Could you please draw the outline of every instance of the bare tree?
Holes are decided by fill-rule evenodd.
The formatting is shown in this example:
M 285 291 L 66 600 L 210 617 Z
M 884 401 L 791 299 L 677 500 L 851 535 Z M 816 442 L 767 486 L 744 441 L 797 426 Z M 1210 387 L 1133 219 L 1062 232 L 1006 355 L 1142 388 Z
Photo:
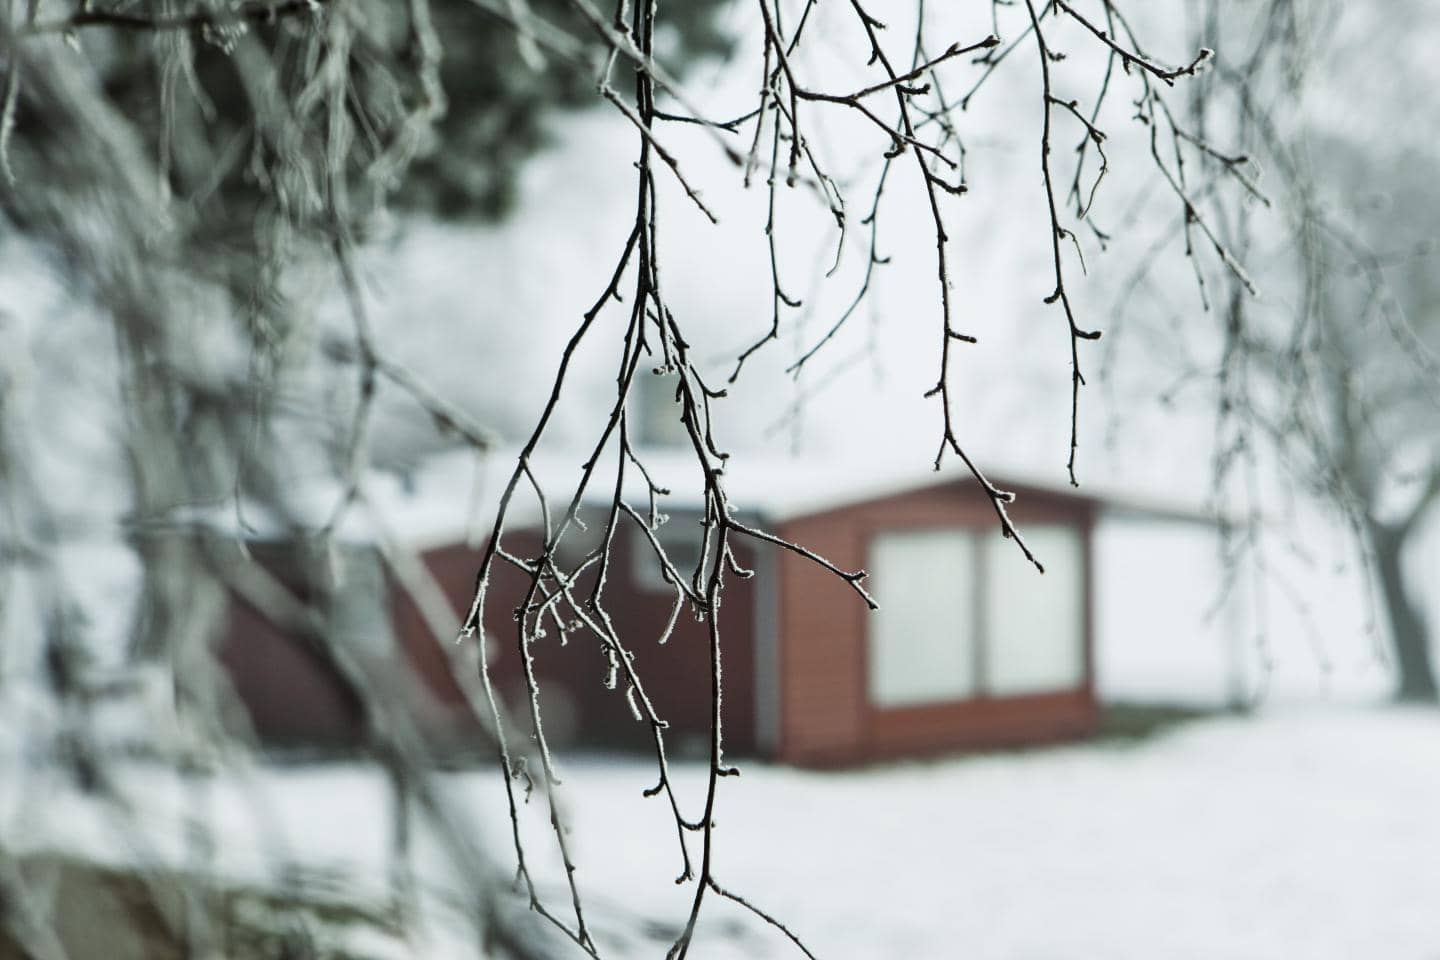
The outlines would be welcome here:
M 960 36 L 920 2 L 893 16 L 859 1 L 747 4 L 750 61 L 733 65 L 758 79 L 755 102 L 737 117 L 707 117 L 680 83 L 661 48 L 668 8 L 624 0 L 603 13 L 584 0 L 551 5 L 475 0 L 488 25 L 514 43 L 521 69 L 567 71 L 584 79 L 636 136 L 633 219 L 608 277 L 562 352 L 552 391 L 510 474 L 481 562 L 456 667 L 488 721 L 509 799 L 519 886 L 528 905 L 586 954 L 600 955 L 569 848 L 532 660 L 536 641 L 551 631 L 597 645 L 612 664 L 608 681 L 652 735 L 658 775 L 654 789 L 674 823 L 681 882 L 694 882 L 692 906 L 670 956 L 686 957 L 707 899 L 737 902 L 808 951 L 782 921 L 725 886 L 715 872 L 716 816 L 723 781 L 737 772 L 726 759 L 721 718 L 724 590 L 743 570 L 733 546 L 747 540 L 798 553 L 840 577 L 868 605 L 864 576 L 744 522 L 731 507 L 714 424 L 752 355 L 792 334 L 793 297 L 776 252 L 778 195 L 797 190 L 829 214 L 838 252 L 857 223 L 868 235 L 868 259 L 853 303 L 861 303 L 879 266 L 887 185 L 908 177 L 934 240 L 936 463 L 958 457 L 985 491 L 1008 537 L 1043 572 L 1006 511 L 1014 495 L 994 485 L 966 449 L 951 376 L 971 343 L 946 226 L 967 190 L 963 110 L 982 101 L 998 73 L 1024 63 L 1036 127 L 1033 206 L 1043 211 L 1052 268 L 1037 288 L 1063 332 L 1072 371 L 1068 478 L 1077 483 L 1078 422 L 1088 343 L 1101 335 L 1071 299 L 1085 245 L 1103 246 L 1108 235 L 1089 221 L 1101 179 L 1114 164 L 1151 170 L 1182 223 L 1187 252 L 1243 291 L 1252 285 L 1221 225 L 1227 199 L 1253 187 L 1244 161 L 1186 122 L 1178 89 L 1211 65 L 1210 49 L 1152 51 L 1115 2 L 998 1 Z M 209 644 L 223 591 L 238 593 L 306 634 L 364 707 L 370 752 L 392 780 L 401 811 L 414 803 L 449 843 L 471 886 L 478 931 L 520 953 L 531 949 L 503 920 L 504 891 L 425 775 L 425 745 L 318 614 L 213 529 L 187 522 L 194 508 L 259 500 L 287 512 L 285 466 L 298 458 L 329 459 L 342 491 L 327 519 L 304 531 L 325 546 L 349 512 L 366 510 L 364 478 L 376 394 L 396 390 L 479 451 L 492 446 L 491 434 L 380 349 L 354 253 L 408 168 L 448 148 L 433 137 L 448 100 L 439 73 L 445 46 L 428 1 L 178 2 L 8 6 L 1 41 L 7 75 L 0 138 L 7 214 L 23 232 L 47 242 L 103 309 L 115 341 L 116 394 L 124 400 L 125 527 L 146 579 L 131 649 L 168 667 L 182 724 L 203 732 L 185 762 L 209 762 L 232 735 L 218 721 L 226 693 Z M 692 325 L 673 309 L 662 280 L 667 197 L 718 218 L 675 143 L 683 134 L 727 160 L 735 177 L 769 196 L 770 329 L 738 355 L 725 383 L 701 369 Z M 605 588 L 615 534 L 630 523 L 644 532 L 674 593 L 671 623 L 686 608 L 708 624 L 710 672 L 693 680 L 712 706 L 707 787 L 699 810 L 687 810 L 669 774 L 665 730 L 634 661 L 636 639 L 618 633 L 607 610 Z M 674 377 L 676 406 L 704 487 L 703 546 L 696 569 L 678 570 L 655 536 L 667 492 L 652 482 L 630 432 L 629 396 L 646 369 Z M 556 499 L 532 465 L 584 345 L 602 339 L 609 315 L 619 314 L 613 401 L 596 418 L 574 491 Z M 40 603 L 56 696 L 84 699 L 85 679 L 54 561 L 67 519 L 38 482 L 7 482 L 7 536 L 51 581 L 55 602 Z M 322 425 L 323 444 L 302 451 L 282 444 L 286 379 L 315 356 L 353 377 L 355 401 L 343 423 Z M 532 877 L 517 812 L 535 766 L 568 883 L 568 907 L 554 909 Z M 525 663 L 534 757 L 520 743 L 486 672 L 485 645 L 508 643 Z M 291 294 L 297 265 L 329 263 L 350 312 L 348 336 L 329 337 Z M 509 637 L 485 635 L 487 589 L 498 566 L 518 569 L 528 584 Z M 568 564 L 559 546 L 578 535 L 580 498 L 595 483 L 614 491 L 597 546 Z M 1108 154 L 1103 108 L 1121 95 L 1134 103 L 1146 137 L 1137 156 Z M 804 53 L 827 33 L 848 35 L 854 62 L 842 81 L 808 68 Z M 139 62 L 156 76 L 148 110 L 129 110 L 108 83 L 116 65 Z M 522 498 L 543 515 L 543 543 L 526 556 L 508 526 Z M 820 116 L 850 118 L 870 135 L 835 152 L 821 147 Z M 838 162 L 871 160 L 859 219 Z M 38 956 L 52 951 L 42 928 L 10 912 L 12 936 Z M 802 368 L 855 313 L 852 305 L 800 352 Z M 26 473 L 19 436 L 6 432 L 6 479 Z M 410 839 L 403 812 L 393 831 L 398 864 L 404 862 Z M 102 785 L 106 767 L 79 748 L 73 757 Z M 423 593 L 415 565 L 394 562 L 405 588 Z M 1219 176 L 1196 185 L 1186 163 L 1215 163 Z M 7 899 L 31 904 L 22 876 L 7 876 Z M 630 474 L 645 478 L 644 503 L 625 499 Z M 208 94 L 219 73 L 229 94 L 222 112 Z M 1060 145 L 1076 145 L 1073 167 L 1058 159 Z M 1066 57 L 1081 65 L 1081 76 L 1059 74 Z M 397 900 L 410 884 L 397 869 Z
M 1266 492 L 1278 474 L 1290 491 L 1333 509 L 1351 531 L 1361 568 L 1378 588 L 1369 602 L 1391 628 L 1399 699 L 1434 702 L 1437 695 L 1430 633 L 1410 566 L 1410 550 L 1440 492 L 1440 421 L 1433 225 L 1435 191 L 1418 173 L 1434 162 L 1419 131 L 1426 128 L 1426 105 L 1408 122 L 1398 117 L 1388 92 L 1421 81 L 1426 65 L 1417 47 L 1423 35 L 1405 15 L 1379 17 L 1335 3 L 1261 3 L 1246 19 L 1221 0 L 1194 4 L 1197 33 L 1228 55 L 1192 88 L 1191 119 L 1197 131 L 1231 130 L 1234 154 L 1201 156 L 1203 167 L 1240 173 L 1254 202 L 1219 209 L 1215 235 L 1249 263 L 1273 295 L 1257 300 L 1233 291 L 1213 304 L 1222 323 L 1216 363 L 1187 368 L 1181 376 L 1212 385 L 1216 415 L 1215 484 L 1236 518 L 1232 557 L 1250 552 L 1259 576 L 1268 575 L 1262 541 L 1276 499 Z M 1366 86 L 1357 58 L 1356 36 L 1393 50 L 1386 86 Z M 1263 188 L 1253 175 L 1262 168 L 1268 173 Z
M 1334 506 L 1352 527 L 1364 568 L 1379 588 L 1375 598 L 1392 636 L 1398 699 L 1433 703 L 1437 697 L 1431 637 L 1408 553 L 1440 493 L 1440 330 L 1435 283 L 1432 192 L 1412 173 L 1425 165 L 1413 152 L 1382 160 L 1374 151 L 1361 155 L 1351 142 L 1317 139 L 1306 154 L 1307 174 L 1291 181 L 1297 245 L 1281 263 L 1298 278 L 1298 312 L 1256 317 L 1238 334 L 1234 367 L 1240 399 L 1234 413 L 1252 442 L 1274 450 L 1302 490 Z

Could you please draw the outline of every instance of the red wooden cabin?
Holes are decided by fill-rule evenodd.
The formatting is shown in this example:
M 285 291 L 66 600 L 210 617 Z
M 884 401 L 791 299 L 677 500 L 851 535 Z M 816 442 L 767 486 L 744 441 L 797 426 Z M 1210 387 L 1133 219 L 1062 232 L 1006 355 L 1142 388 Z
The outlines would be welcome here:
M 757 573 L 747 581 L 728 576 L 722 605 L 724 741 L 728 752 L 803 764 L 846 764 L 950 750 L 1022 744 L 1085 736 L 1098 724 L 1093 665 L 1091 534 L 1099 504 L 1068 492 L 1018 485 L 1011 515 L 1048 571 L 1042 577 L 1000 533 L 995 511 L 975 483 L 962 475 L 921 470 L 901 475 L 753 460 L 730 469 L 731 502 L 744 520 L 814 550 L 846 570 L 863 568 L 881 609 L 873 614 L 844 582 L 798 553 L 738 539 L 738 559 Z M 616 538 L 605 592 L 606 606 L 677 752 L 709 742 L 710 679 L 708 626 L 686 611 L 666 645 L 657 645 L 675 598 L 640 528 L 628 519 Z M 272 742 L 347 742 L 356 736 L 353 712 L 318 662 L 301 663 L 286 637 L 238 612 L 223 654 L 261 734 Z M 650 734 L 626 703 L 624 680 L 608 689 L 609 658 L 596 638 L 576 633 L 565 639 L 552 630 L 529 648 L 539 682 L 543 722 L 552 743 L 647 748 Z M 420 611 L 391 577 L 371 576 L 367 594 L 383 602 L 390 640 L 377 639 L 370 656 L 392 658 L 396 692 L 448 750 L 481 740 L 450 655 Z M 469 605 L 481 548 L 465 530 L 429 523 L 408 536 L 447 603 L 450 629 Z M 512 705 L 527 703 L 513 611 L 523 582 L 518 570 L 499 568 L 487 603 L 486 652 L 493 684 Z M 671 517 L 656 533 L 679 568 L 693 567 L 699 552 L 698 504 L 686 502 L 683 460 L 667 452 L 650 460 L 651 473 L 676 492 L 662 507 Z M 432 518 L 439 504 L 463 515 L 466 489 L 426 480 L 409 495 Z M 506 543 L 526 557 L 538 550 L 539 533 L 512 522 Z M 588 536 L 598 536 L 610 486 L 596 484 Z M 552 493 L 573 488 L 574 465 L 558 476 Z M 587 542 L 562 543 L 562 548 L 583 556 Z M 403 508 L 390 517 L 391 529 L 404 529 Z M 643 514 L 643 490 L 626 492 Z

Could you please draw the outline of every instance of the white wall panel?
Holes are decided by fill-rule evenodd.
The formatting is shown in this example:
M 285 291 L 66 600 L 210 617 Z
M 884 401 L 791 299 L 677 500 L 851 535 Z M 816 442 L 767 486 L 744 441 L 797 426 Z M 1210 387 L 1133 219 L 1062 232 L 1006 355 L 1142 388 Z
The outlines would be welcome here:
M 964 530 L 939 530 L 883 533 L 873 540 L 868 568 L 880 609 L 870 615 L 869 692 L 871 702 L 881 706 L 900 706 L 967 698 L 975 693 L 974 576 L 975 548 L 972 536 Z
M 1004 539 L 997 529 L 985 536 L 986 691 L 995 697 L 1078 688 L 1084 677 L 1084 551 L 1079 529 L 1066 525 L 1030 525 L 1021 529 L 1027 545 L 1042 562 L 1046 571 L 1042 576 L 1024 556 L 1014 541 Z

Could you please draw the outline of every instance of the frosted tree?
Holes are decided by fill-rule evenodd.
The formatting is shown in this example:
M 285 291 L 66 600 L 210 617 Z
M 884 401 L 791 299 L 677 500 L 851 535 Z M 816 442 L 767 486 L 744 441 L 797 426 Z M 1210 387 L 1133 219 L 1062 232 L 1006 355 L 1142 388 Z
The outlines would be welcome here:
M 1006 510 L 1014 495 L 992 483 L 968 449 L 952 380 L 975 342 L 947 225 L 964 214 L 967 113 L 1008 70 L 1020 74 L 1033 126 L 1033 208 L 1042 211 L 1050 267 L 1038 284 L 1068 347 L 1071 428 L 1067 473 L 1076 483 L 1082 391 L 1099 322 L 1080 313 L 1073 296 L 1085 255 L 1110 239 L 1091 217 L 1112 166 L 1159 184 L 1197 268 L 1242 291 L 1252 285 L 1224 228 L 1229 207 L 1255 189 L 1249 163 L 1190 123 L 1186 88 L 1216 62 L 1211 50 L 1169 36 L 1162 54 L 1113 0 L 997 0 L 949 19 L 920 1 L 897 11 L 860 1 L 738 4 L 731 68 L 755 79 L 754 101 L 738 116 L 707 116 L 679 78 L 687 56 L 725 48 L 708 7 L 623 1 L 602 11 L 588 1 L 174 0 L 112 4 L 7 3 L 0 40 L 5 79 L 0 140 L 4 208 L 12 230 L 34 240 L 103 318 L 93 329 L 115 345 L 104 373 L 116 408 L 116 521 L 143 577 L 119 668 L 99 670 L 77 604 L 87 582 L 62 562 L 72 517 L 29 452 L 46 441 L 35 411 L 0 416 L 7 555 L 26 559 L 33 619 L 16 618 L 5 645 L 33 650 L 63 711 L 64 758 L 87 790 L 114 789 L 86 710 L 136 664 L 161 665 L 183 736 L 176 766 L 188 776 L 228 763 L 240 746 L 224 719 L 233 709 L 210 643 L 227 594 L 239 595 L 305 635 L 363 706 L 369 753 L 390 777 L 400 811 L 414 809 L 448 842 L 474 907 L 478 950 L 495 943 L 518 955 L 542 950 L 506 918 L 510 886 L 467 839 L 427 772 L 427 746 L 306 597 L 295 595 L 196 512 L 257 502 L 287 511 L 285 468 L 298 460 L 328 465 L 342 488 L 326 520 L 302 531 L 324 547 L 347 514 L 362 511 L 376 393 L 396 390 L 462 442 L 487 451 L 495 434 L 379 347 L 356 257 L 388 208 L 499 213 L 514 169 L 539 141 L 544 106 L 590 100 L 634 132 L 634 201 L 629 229 L 561 355 L 549 402 L 523 442 L 486 543 L 455 666 L 477 690 L 509 797 L 520 899 L 584 954 L 601 955 L 573 869 L 533 671 L 524 739 L 492 690 L 480 645 L 508 643 L 525 663 L 548 630 L 597 646 L 613 665 L 608 680 L 653 738 L 660 796 L 674 821 L 680 881 L 693 884 L 693 903 L 670 955 L 686 957 L 704 906 L 715 897 L 736 901 L 806 950 L 798 935 L 715 874 L 716 808 L 729 775 L 721 721 L 725 584 L 749 576 L 732 548 L 743 540 L 796 552 L 831 571 L 868 604 L 864 574 L 748 524 L 731 509 L 715 423 L 753 356 L 792 336 L 798 301 L 775 253 L 785 195 L 805 195 L 825 216 L 839 252 L 857 235 L 868 256 L 853 302 L 801 348 L 801 367 L 850 321 L 886 260 L 881 250 L 895 195 L 919 198 L 915 221 L 933 241 L 934 463 L 958 458 L 986 493 L 1007 536 L 1040 569 Z M 768 328 L 718 380 L 697 362 L 698 333 L 665 295 L 668 202 L 720 218 L 686 161 L 697 149 L 724 158 L 732 178 L 768 196 L 771 306 Z M 687 810 L 669 776 L 665 732 L 631 652 L 639 641 L 613 628 L 604 591 L 614 535 L 628 524 L 646 532 L 679 614 L 686 610 L 707 622 L 711 670 L 692 683 L 713 706 L 704 804 Z M 629 401 L 638 376 L 654 369 L 674 378 L 674 402 L 702 483 L 704 543 L 696 569 L 677 569 L 654 534 L 665 502 L 632 438 Z M 574 496 L 551 502 L 531 466 L 582 346 L 610 336 L 615 390 L 591 426 Z M 562 908 L 532 881 L 518 825 L 519 793 L 533 786 L 546 798 L 570 889 Z M 59 956 L 44 896 L 12 870 L 2 874 L 9 936 L 28 954 Z M 286 391 L 317 363 L 354 384 L 349 416 L 295 426 Z M 529 584 L 508 637 L 482 631 L 492 571 L 515 568 Z M 327 269 L 349 310 L 345 336 L 324 329 L 296 287 L 304 269 Z M 577 537 L 580 496 L 593 483 L 615 491 L 595 547 L 567 560 L 559 546 Z M 506 524 L 522 498 L 538 505 L 545 521 L 539 551 L 517 552 Z M 203 889 L 194 889 L 177 936 L 194 953 L 214 946 Z M 394 824 L 396 903 L 414 898 L 408 817 Z M 836 117 L 864 132 L 832 150 L 819 131 Z M 1139 121 L 1139 149 L 1117 149 L 1106 124 Z M 806 54 L 833 42 L 846 69 L 820 70 Z M 644 503 L 623 499 L 627 473 L 646 479 Z M 848 168 L 870 161 L 858 187 Z
M 1214 362 L 1186 367 L 1179 376 L 1199 380 L 1216 418 L 1215 485 L 1230 514 L 1231 576 L 1270 577 L 1269 553 L 1287 548 L 1276 534 L 1297 498 L 1327 508 L 1350 530 L 1358 568 L 1365 577 L 1378 658 L 1392 665 L 1399 699 L 1435 702 L 1432 640 L 1413 552 L 1440 493 L 1440 397 L 1435 390 L 1440 331 L 1435 316 L 1433 191 L 1417 173 L 1434 162 L 1427 131 L 1436 119 L 1433 105 L 1422 101 L 1400 117 L 1392 93 L 1429 76 L 1425 48 L 1431 38 L 1418 7 L 1403 5 L 1385 16 L 1335 3 L 1262 4 L 1244 18 L 1228 3 L 1208 0 L 1193 7 L 1197 33 L 1226 55 L 1191 87 L 1190 122 L 1195 133 L 1228 131 L 1231 152 L 1201 152 L 1201 171 L 1233 171 L 1252 200 L 1223 209 L 1209 227 L 1185 218 L 1186 245 L 1220 242 L 1257 277 L 1267 296 L 1249 297 L 1242 285 L 1208 294 L 1200 269 L 1199 304 L 1219 321 Z M 1362 64 L 1377 48 L 1391 51 L 1385 80 L 1371 77 Z M 1283 593 L 1305 613 L 1305 585 L 1284 584 Z

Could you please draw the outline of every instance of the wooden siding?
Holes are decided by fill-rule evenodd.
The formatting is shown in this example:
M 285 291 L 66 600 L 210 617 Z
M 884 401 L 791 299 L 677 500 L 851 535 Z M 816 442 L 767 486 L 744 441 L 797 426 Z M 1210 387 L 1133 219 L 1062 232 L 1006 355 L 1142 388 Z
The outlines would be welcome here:
M 275 623 L 239 598 L 232 597 L 226 631 L 218 655 L 261 743 L 272 748 L 318 752 L 346 751 L 359 745 L 365 735 L 363 708 L 324 653 L 322 643 Z M 390 611 L 394 629 L 379 629 L 368 639 L 337 633 L 334 641 L 345 644 L 367 681 L 391 710 L 398 709 L 440 759 L 469 750 L 480 729 L 449 672 L 446 654 L 429 633 L 412 628 L 420 619 L 393 582 L 377 574 L 379 588 L 387 593 L 387 601 L 376 608 Z M 295 543 L 251 544 L 252 556 L 300 600 L 324 605 L 324 588 L 311 581 L 323 574 L 304 544 Z
M 1093 730 L 1099 717 L 1094 695 L 1092 504 L 1085 499 L 1025 489 L 1011 511 L 1018 523 L 1075 523 L 1083 539 L 1085 681 L 1075 690 L 1013 697 L 981 696 L 964 701 L 892 708 L 871 705 L 867 692 L 869 614 L 856 593 L 824 568 L 789 551 L 756 552 L 752 543 L 736 542 L 740 563 L 773 572 L 764 590 L 728 574 L 722 607 L 725 745 L 737 756 L 757 751 L 797 763 L 840 764 L 959 748 L 988 747 L 1080 736 Z M 237 602 L 221 654 L 263 740 L 278 745 L 346 746 L 359 741 L 360 712 L 321 657 Z M 711 697 L 708 628 L 685 609 L 668 644 L 656 644 L 671 609 L 671 596 L 636 580 L 628 525 L 615 541 L 606 594 L 608 608 L 658 714 L 669 723 L 668 744 L 675 753 L 701 753 L 708 742 Z M 553 629 L 531 646 L 547 733 L 554 745 L 581 744 L 649 751 L 649 726 L 635 721 L 625 701 L 623 673 L 618 690 L 605 689 L 608 661 L 594 636 L 577 635 L 563 644 Z M 871 540 L 882 531 L 962 525 L 981 533 L 997 525 L 992 507 L 972 486 L 953 482 L 792 520 L 775 531 L 850 570 L 866 566 Z M 488 752 L 449 660 L 403 592 L 391 585 L 395 632 L 406 670 L 390 688 L 404 697 L 421 729 L 441 752 Z M 524 576 L 508 565 L 496 565 L 491 584 L 486 629 L 493 683 L 521 725 L 514 735 L 527 736 L 528 701 L 512 612 L 522 596 Z M 480 549 L 456 545 L 428 552 L 423 559 L 458 619 L 469 609 Z M 538 536 L 523 532 L 506 539 L 511 549 L 525 557 L 538 552 Z M 587 597 L 593 581 L 577 584 L 576 596 Z M 759 677 L 772 662 L 774 676 Z M 759 630 L 774 634 L 758 643 Z
M 667 587 L 660 591 L 635 579 L 632 552 L 634 542 L 627 522 L 615 538 L 604 598 L 617 634 L 634 656 L 635 669 L 659 717 L 668 723 L 667 743 L 678 752 L 702 753 L 709 738 L 711 677 L 709 627 L 684 609 L 667 644 L 657 644 L 672 609 L 673 592 Z M 575 634 L 563 644 L 550 623 L 545 636 L 533 642 L 530 651 L 540 693 L 541 717 L 552 746 L 575 744 L 650 751 L 653 742 L 647 723 L 637 723 L 625 699 L 626 684 L 622 670 L 614 691 L 604 685 L 610 664 L 600 640 L 588 632 Z M 755 749 L 754 587 L 728 573 L 721 608 L 724 697 L 722 701 L 725 746 L 740 755 Z M 486 635 L 492 684 L 527 733 L 528 697 L 513 611 L 523 599 L 526 577 L 510 565 L 496 565 L 487 600 Z M 458 614 L 469 609 L 480 550 L 451 546 L 427 554 L 425 560 Z M 441 697 L 458 696 L 444 662 L 425 663 L 423 671 Z M 538 536 L 524 533 L 507 537 L 507 548 L 527 558 L 538 552 Z M 413 611 L 399 623 L 408 648 L 425 649 L 416 637 L 424 628 Z M 593 574 L 577 582 L 574 595 L 583 602 L 594 586 Z M 747 544 L 736 544 L 741 565 L 753 563 L 754 553 Z
M 822 765 L 851 763 L 951 749 L 1001 746 L 1081 736 L 1093 730 L 1099 720 L 1093 685 L 1091 533 L 1094 511 L 1089 501 L 1035 491 L 1017 491 L 1019 498 L 1010 513 L 1018 523 L 1073 523 L 1081 534 L 1085 559 L 1083 640 L 1085 647 L 1085 680 L 1077 689 L 1012 697 L 979 696 L 963 701 L 891 708 L 873 706 L 867 693 L 869 613 L 863 602 L 846 583 L 803 557 L 787 552 L 778 561 L 781 588 L 777 621 L 781 632 L 780 733 L 777 757 L 792 762 Z M 883 531 L 965 525 L 980 534 L 999 525 L 989 501 L 972 485 L 950 483 L 866 502 L 791 521 L 780 532 L 788 539 L 805 545 L 845 570 L 865 567 L 872 538 Z
M 277 747 L 343 751 L 358 744 L 363 734 L 361 709 L 322 655 L 241 602 L 234 599 L 220 654 L 261 742 Z M 684 610 L 667 645 L 656 643 L 670 614 L 672 595 L 635 581 L 629 535 L 616 539 L 605 597 L 616 631 L 635 656 L 636 669 L 658 715 L 669 723 L 668 743 L 675 752 L 702 753 L 709 741 L 711 676 L 708 626 Z M 578 634 L 564 644 L 550 623 L 548 633 L 531 647 L 546 733 L 554 746 L 578 744 L 648 750 L 652 743 L 649 726 L 635 721 L 626 703 L 623 673 L 616 691 L 605 688 L 609 662 L 595 636 Z M 430 746 L 442 757 L 490 751 L 455 675 L 450 657 L 434 636 L 407 594 L 392 582 L 388 585 L 397 649 L 386 658 L 371 657 L 374 677 L 386 696 L 397 698 Z M 722 605 L 725 745 L 737 755 L 755 748 L 755 589 L 728 572 Z M 486 623 L 493 684 L 519 725 L 518 736 L 527 737 L 529 707 L 512 613 L 523 597 L 525 578 L 510 565 L 497 564 L 492 576 Z M 447 600 L 457 625 L 470 607 L 481 550 L 455 544 L 428 552 L 423 561 Z M 255 548 L 258 555 L 283 566 L 294 547 L 276 544 Z M 522 533 L 506 542 L 525 557 L 538 551 L 538 537 Z M 742 565 L 756 560 L 750 544 L 735 545 Z M 586 598 L 594 582 L 591 576 L 577 584 L 576 597 Z
M 362 731 L 362 715 L 359 702 L 341 683 L 326 660 L 301 639 L 287 634 L 259 611 L 238 599 L 231 599 L 227 629 L 218 650 L 218 658 L 228 674 L 233 689 L 247 713 L 253 732 L 263 745 L 284 749 L 348 749 L 359 744 Z

